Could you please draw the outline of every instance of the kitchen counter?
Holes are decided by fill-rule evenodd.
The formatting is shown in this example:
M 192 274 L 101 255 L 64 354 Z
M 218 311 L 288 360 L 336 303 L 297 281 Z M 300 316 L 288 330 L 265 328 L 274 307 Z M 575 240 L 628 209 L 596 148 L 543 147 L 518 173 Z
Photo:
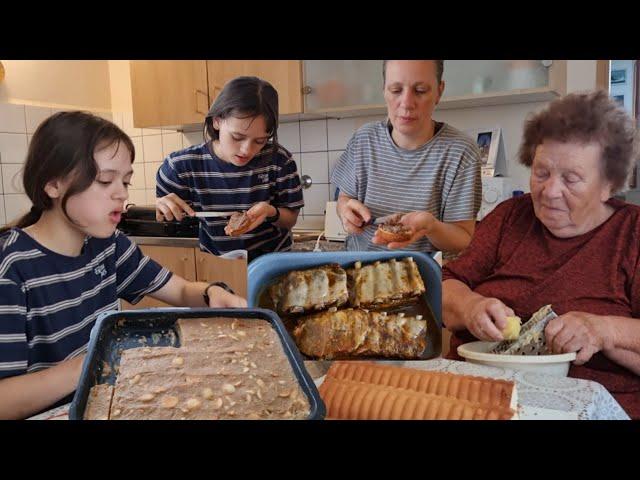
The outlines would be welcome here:
M 129 238 L 138 245 L 166 246 L 170 247 L 199 248 L 199 242 L 197 238 L 162 237 L 154 237 L 130 236 Z M 295 252 L 312 252 L 316 244 L 316 240 L 306 240 L 296 241 L 294 235 L 294 243 L 292 249 Z M 338 242 L 321 240 L 319 246 L 322 251 L 340 251 L 344 250 L 344 242 Z
M 199 246 L 199 242 L 198 238 L 163 237 L 153 237 L 132 236 L 128 237 L 138 245 L 168 246 L 169 247 L 198 248 Z

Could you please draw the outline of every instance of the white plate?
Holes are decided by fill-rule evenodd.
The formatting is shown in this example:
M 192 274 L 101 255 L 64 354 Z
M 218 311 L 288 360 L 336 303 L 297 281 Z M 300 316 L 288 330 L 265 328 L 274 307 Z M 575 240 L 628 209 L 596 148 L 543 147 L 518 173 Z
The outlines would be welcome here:
M 547 355 L 514 355 L 496 354 L 488 353 L 491 349 L 497 345 L 497 342 L 487 342 L 478 341 L 460 345 L 457 349 L 458 354 L 466 359 L 468 362 L 512 369 L 526 371 L 563 377 L 567 376 L 571 361 L 575 360 L 576 356 L 575 352 L 563 354 Z

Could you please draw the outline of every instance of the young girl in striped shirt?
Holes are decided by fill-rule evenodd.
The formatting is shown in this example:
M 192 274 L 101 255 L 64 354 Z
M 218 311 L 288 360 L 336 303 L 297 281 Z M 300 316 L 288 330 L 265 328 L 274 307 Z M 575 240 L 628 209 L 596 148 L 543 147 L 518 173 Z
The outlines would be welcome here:
M 114 124 L 94 115 L 81 112 L 60 112 L 48 118 L 37 129 L 30 143 L 23 175 L 24 190 L 33 204 L 32 210 L 13 225 L 0 230 L 0 418 L 23 418 L 69 400 L 78 381 L 91 330 L 100 313 L 117 309 L 119 297 L 135 304 L 146 295 L 173 305 L 205 307 L 205 292 L 212 307 L 246 307 L 246 301 L 220 287 L 197 282 L 189 282 L 165 269 L 143 254 L 138 247 L 116 229 L 128 192 L 135 152 L 131 139 Z
M 200 224 L 200 249 L 216 255 L 239 249 L 247 250 L 249 261 L 267 252 L 291 250 L 291 232 L 303 203 L 302 189 L 295 162 L 288 151 L 277 143 L 278 116 L 278 93 L 269 83 L 256 77 L 237 77 L 226 84 L 214 102 L 205 120 L 204 129 L 205 142 L 170 154 L 164 161 L 157 174 L 156 211 L 158 220 L 182 220 L 185 215 L 193 216 L 196 211 L 246 211 L 248 226 L 238 235 L 228 235 L 225 229 L 229 218 L 206 218 Z

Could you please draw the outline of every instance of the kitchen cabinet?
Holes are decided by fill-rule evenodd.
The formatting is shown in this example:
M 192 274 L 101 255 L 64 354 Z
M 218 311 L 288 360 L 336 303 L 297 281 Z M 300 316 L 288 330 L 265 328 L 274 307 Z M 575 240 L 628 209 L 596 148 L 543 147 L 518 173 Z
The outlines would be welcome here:
M 566 60 L 445 60 L 443 79 L 445 83 L 445 92 L 437 109 L 467 108 L 481 106 L 549 100 L 566 93 Z M 310 113 L 343 116 L 386 114 L 383 94 L 382 59 L 361 61 L 303 61 L 304 105 L 305 113 Z
M 171 271 L 187 280 L 204 282 L 221 281 L 227 283 L 237 294 L 246 298 L 247 292 L 247 263 L 245 259 L 224 259 L 202 252 L 199 248 L 187 247 L 178 247 L 147 245 L 140 245 L 140 251 Z M 121 299 L 121 309 L 126 310 L 159 307 L 169 307 L 172 306 L 150 297 L 146 297 L 137 304 L 133 305 Z
M 230 80 L 238 76 L 256 76 L 271 83 L 278 93 L 280 115 L 295 114 L 302 112 L 302 80 L 301 61 L 277 60 L 243 60 L 239 61 L 229 60 L 208 60 L 207 64 L 210 104 L 214 101 L 224 85 Z
M 445 62 L 443 79 L 445 83 L 445 92 L 438 108 L 442 109 L 459 108 L 550 100 L 558 96 L 566 94 L 567 60 L 452 60 Z
M 206 60 L 154 60 L 148 61 L 130 61 L 130 70 L 133 116 L 134 126 L 138 128 L 183 125 L 203 122 L 210 106 L 208 90 Z
M 343 112 L 374 108 L 384 106 L 382 68 L 382 60 L 305 60 L 303 64 L 304 80 L 304 113 Z
M 239 295 L 246 298 L 247 294 L 247 263 L 246 259 L 229 259 L 221 258 L 204 252 L 195 248 L 196 274 L 198 281 L 206 282 L 223 281 L 228 285 Z
M 200 60 L 178 61 L 166 60 L 138 61 L 130 61 L 130 72 L 134 126 L 138 128 L 161 127 L 169 127 L 178 128 L 184 125 L 202 123 L 211 105 L 227 81 L 239 75 L 257 76 L 270 82 L 278 90 L 280 115 L 302 113 L 301 72 L 301 61 L 268 60 L 256 61 L 247 60 L 237 61 Z

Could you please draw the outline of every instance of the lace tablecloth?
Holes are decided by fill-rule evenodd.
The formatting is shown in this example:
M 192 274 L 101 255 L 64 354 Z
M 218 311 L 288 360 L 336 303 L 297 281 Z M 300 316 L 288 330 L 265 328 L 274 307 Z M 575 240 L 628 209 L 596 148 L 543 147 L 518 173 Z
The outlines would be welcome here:
M 443 371 L 461 374 L 491 377 L 516 381 L 518 392 L 518 404 L 525 406 L 571 413 L 573 418 L 585 420 L 626 420 L 630 418 L 607 390 L 602 385 L 591 381 L 566 377 L 556 377 L 464 362 L 441 359 L 424 361 L 388 362 L 394 364 L 419 369 Z M 68 420 L 68 404 L 30 418 L 36 420 Z M 311 375 L 315 380 L 325 374 L 331 362 L 306 361 L 305 365 Z

